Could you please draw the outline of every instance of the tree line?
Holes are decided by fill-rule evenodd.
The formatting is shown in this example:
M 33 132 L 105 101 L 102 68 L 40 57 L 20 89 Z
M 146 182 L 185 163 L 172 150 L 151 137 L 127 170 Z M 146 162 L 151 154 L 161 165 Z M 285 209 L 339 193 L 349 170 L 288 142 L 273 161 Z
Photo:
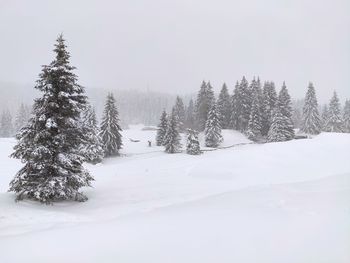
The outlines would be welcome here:
M 195 101 L 191 100 L 186 108 L 182 99 L 178 96 L 172 110 L 169 114 L 164 110 L 160 118 L 156 139 L 157 145 L 165 147 L 165 152 L 172 153 L 180 151 L 181 147 L 180 133 L 187 130 L 187 152 L 193 154 L 191 147 L 194 142 L 198 149 L 198 133 L 204 131 L 206 147 L 216 147 L 222 142 L 221 129 L 232 129 L 240 131 L 253 141 L 258 142 L 278 142 L 291 140 L 295 138 L 296 121 L 300 128 L 298 133 L 310 135 L 318 134 L 322 131 L 331 132 L 350 132 L 350 100 L 346 100 L 343 109 L 335 91 L 328 105 L 324 105 L 322 114 L 320 115 L 315 89 L 311 82 L 308 86 L 301 113 L 293 111 L 291 98 L 285 82 L 277 93 L 274 82 L 268 80 L 262 85 L 259 78 L 255 78 L 249 83 L 244 76 L 241 81 L 236 83 L 232 96 L 225 83 L 216 99 L 210 82 L 203 81 Z M 196 154 L 201 152 L 197 149 Z

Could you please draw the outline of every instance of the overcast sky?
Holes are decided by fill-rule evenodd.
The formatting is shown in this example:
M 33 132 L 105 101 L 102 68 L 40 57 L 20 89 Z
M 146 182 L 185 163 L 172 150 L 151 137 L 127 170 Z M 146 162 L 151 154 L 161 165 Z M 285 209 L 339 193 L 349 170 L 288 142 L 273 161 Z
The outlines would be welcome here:
M 49 63 L 53 57 L 52 51 L 54 42 L 59 33 L 63 32 L 72 56 L 72 63 L 76 66 L 80 81 L 84 86 L 125 89 L 151 89 L 183 94 L 197 91 L 203 79 L 211 81 L 217 91 L 225 81 L 233 89 L 234 83 L 244 75 L 249 79 L 257 75 L 263 80 L 274 80 L 278 88 L 285 79 L 292 96 L 298 98 L 303 97 L 309 80 L 314 82 L 320 102 L 327 101 L 335 89 L 342 98 L 350 97 L 350 0 L 241 0 L 172 0 L 131 0 L 127 1 L 85 0 L 62 0 L 58 1 L 38 0 L 0 0 L 0 26 L 1 38 L 0 61 L 0 81 L 24 84 L 34 84 L 40 70 L 40 65 Z

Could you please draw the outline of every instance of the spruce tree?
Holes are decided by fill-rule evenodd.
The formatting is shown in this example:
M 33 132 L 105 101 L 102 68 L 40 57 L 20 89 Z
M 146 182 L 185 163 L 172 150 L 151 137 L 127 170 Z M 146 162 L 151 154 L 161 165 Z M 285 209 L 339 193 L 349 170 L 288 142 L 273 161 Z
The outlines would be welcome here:
M 346 99 L 344 108 L 343 113 L 343 119 L 344 123 L 343 128 L 344 128 L 344 132 L 349 133 L 350 133 L 350 100 L 347 100 Z
M 200 146 L 198 138 L 198 132 L 194 130 L 190 129 L 188 129 L 187 132 L 187 141 L 186 150 L 187 154 L 193 155 L 197 155 L 201 154 Z
M 12 117 L 11 113 L 7 110 L 6 110 L 2 112 L 0 123 L 0 137 L 9 138 L 7 137 L 12 137 L 14 134 L 13 126 L 12 121 Z
M 179 96 L 178 97 L 177 95 L 175 104 L 173 108 L 176 118 L 177 116 L 178 121 L 179 131 L 184 131 L 185 127 L 185 121 L 186 117 L 185 113 L 185 109 L 183 101 Z
M 343 132 L 343 122 L 341 112 L 341 108 L 339 100 L 336 93 L 335 91 L 329 104 L 328 111 L 328 117 L 325 126 L 325 131 L 330 132 Z
M 217 147 L 223 140 L 223 136 L 222 138 L 221 131 L 220 120 L 218 110 L 216 104 L 214 103 L 211 108 L 208 114 L 208 118 L 206 122 L 205 131 L 205 145 L 208 147 Z
M 32 115 L 27 125 L 21 129 L 17 136 L 18 142 L 14 148 L 14 152 L 11 156 L 21 160 L 25 165 L 19 171 L 11 182 L 9 191 L 15 192 L 18 200 L 28 198 L 46 203 L 58 200 L 71 200 L 84 201 L 88 199 L 78 190 L 82 187 L 89 186 L 93 178 L 82 166 L 84 158 L 79 151 L 84 135 L 79 123 L 81 113 L 86 103 L 86 97 L 84 93 L 84 88 L 77 84 L 77 76 L 72 72 L 75 68 L 69 64 L 70 55 L 67 51 L 64 39 L 61 34 L 57 40 L 54 51 L 56 55 L 55 59 L 48 65 L 43 67 L 35 88 L 41 92 L 42 96 L 35 100 Z
M 263 89 L 262 116 L 262 135 L 265 136 L 267 135 L 271 125 L 275 107 L 276 107 L 277 101 L 277 95 L 275 87 L 275 84 L 272 82 L 265 82 L 264 85 Z
M 237 81 L 234 89 L 233 94 L 231 98 L 231 106 L 232 104 L 231 111 L 230 128 L 234 129 L 235 130 L 239 130 L 238 119 L 239 114 L 238 107 L 238 100 L 239 86 L 239 82 Z
M 176 153 L 180 151 L 181 149 L 181 139 L 178 126 L 178 120 L 174 111 L 173 111 L 171 115 L 168 120 L 167 130 L 164 139 L 165 152 L 170 153 Z
M 292 117 L 292 112 L 291 99 L 287 88 L 285 84 L 285 82 L 284 81 L 281 89 L 279 93 L 277 104 L 282 115 L 285 119 L 285 125 L 283 128 L 283 133 L 285 134 L 285 138 L 286 140 L 290 140 L 294 139 L 294 127 Z
M 307 91 L 304 103 L 302 119 L 301 127 L 301 131 L 308 134 L 312 134 L 315 135 L 320 133 L 321 131 L 321 122 L 318 109 L 318 105 L 316 96 L 315 89 L 312 83 L 310 83 Z
M 208 115 L 208 113 L 212 105 L 215 101 L 215 99 L 212 87 L 210 83 L 206 83 L 203 81 L 199 92 L 198 92 L 195 110 L 196 122 L 197 122 L 196 126 L 199 131 L 203 131 L 205 127 L 205 125 Z
M 104 148 L 102 140 L 100 136 L 100 132 L 99 128 L 97 124 L 97 120 L 95 111 L 91 105 L 87 104 L 83 112 L 81 120 L 81 126 L 84 135 L 84 139 L 80 150 L 85 159 L 85 161 L 94 164 L 100 163 L 104 156 Z
M 162 146 L 164 142 L 165 135 L 167 130 L 167 126 L 168 120 L 167 114 L 165 110 L 164 109 L 160 118 L 160 122 L 158 126 L 156 137 L 156 145 L 158 146 Z
M 114 97 L 112 93 L 108 93 L 104 111 L 104 112 L 101 124 L 100 133 L 104 147 L 106 157 L 115 156 L 119 155 L 119 151 L 122 147 L 122 136 L 120 132 L 122 131 L 120 124 L 119 115 Z
M 248 82 L 244 76 L 243 77 L 237 88 L 235 88 L 234 99 L 235 106 L 234 107 L 235 112 L 233 113 L 235 116 L 236 127 L 235 128 L 244 133 L 247 129 L 250 116 L 251 107 L 252 101 L 251 95 L 251 90 L 249 86 Z
M 280 142 L 285 141 L 290 139 L 286 133 L 286 127 L 288 124 L 288 119 L 284 116 L 283 115 L 279 106 L 278 106 L 274 108 L 274 111 L 271 125 L 268 134 L 267 138 L 268 142 Z
M 324 105 L 322 109 L 321 120 L 321 127 L 322 131 L 326 131 L 326 128 L 329 115 L 328 114 L 328 105 Z
M 246 133 L 248 138 L 253 141 L 259 141 L 261 138 L 262 121 L 261 116 L 261 106 L 260 102 L 259 95 L 260 94 L 256 93 L 254 95 L 251 112 L 247 131 Z
M 186 109 L 186 116 L 185 127 L 187 128 L 194 129 L 195 127 L 195 117 L 194 104 L 192 99 L 191 99 L 187 108 Z
M 230 124 L 232 107 L 231 104 L 231 98 L 228 91 L 226 84 L 224 83 L 219 95 L 217 102 L 217 105 L 220 116 L 220 123 L 222 128 L 225 129 L 229 128 Z

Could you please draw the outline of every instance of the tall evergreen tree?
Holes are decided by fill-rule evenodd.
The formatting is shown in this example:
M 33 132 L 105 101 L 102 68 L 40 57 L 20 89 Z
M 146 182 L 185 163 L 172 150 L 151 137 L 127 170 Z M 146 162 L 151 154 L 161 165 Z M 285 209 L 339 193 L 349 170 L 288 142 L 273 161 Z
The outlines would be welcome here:
M 170 153 L 176 153 L 180 151 L 181 149 L 181 139 L 178 126 L 178 120 L 174 111 L 172 111 L 172 113 L 168 120 L 167 130 L 164 139 L 165 152 Z
M 195 127 L 195 112 L 193 100 L 191 99 L 187 108 L 186 109 L 186 116 L 185 127 L 187 128 L 194 129 Z
M 322 108 L 321 121 L 321 127 L 322 131 L 326 131 L 326 128 L 329 116 L 328 111 L 328 105 L 324 105 Z
M 239 130 L 238 118 L 239 114 L 238 109 L 238 102 L 239 86 L 239 82 L 237 81 L 234 89 L 233 94 L 231 97 L 231 111 L 230 128 L 231 128 L 235 130 Z
M 104 148 L 102 140 L 100 136 L 100 131 L 97 122 L 96 114 L 94 108 L 89 104 L 87 104 L 83 112 L 81 120 L 81 126 L 84 135 L 84 139 L 80 150 L 85 159 L 85 161 L 91 163 L 96 164 L 101 162 L 104 156 Z
M 188 129 L 187 132 L 187 141 L 186 150 L 187 154 L 193 155 L 197 155 L 201 154 L 200 146 L 198 138 L 198 132 L 194 130 L 190 129 Z
M 162 146 L 164 142 L 165 135 L 167 130 L 168 120 L 167 114 L 165 110 L 164 109 L 160 118 L 160 122 L 158 126 L 156 137 L 156 145 L 158 146 Z
M 283 115 L 279 106 L 274 107 L 274 111 L 271 125 L 269 130 L 267 140 L 268 138 L 268 142 L 280 142 L 285 141 L 291 139 L 287 136 L 289 136 L 286 132 L 286 127 L 288 124 L 288 119 Z
M 287 88 L 285 84 L 285 82 L 284 81 L 281 89 L 279 93 L 277 104 L 279 108 L 280 112 L 285 119 L 285 125 L 283 128 L 283 133 L 285 134 L 285 138 L 286 140 L 290 140 L 294 138 L 294 127 L 292 117 L 292 112 L 291 99 Z
M 344 109 L 343 111 L 344 131 L 344 132 L 349 133 L 350 133 L 350 100 L 346 100 L 345 103 Z
M 263 104 L 262 115 L 262 135 L 265 136 L 267 135 L 271 125 L 275 107 L 276 107 L 277 101 L 277 95 L 275 87 L 275 84 L 272 82 L 266 82 L 264 83 L 263 92 L 263 101 L 262 106 Z
M 243 77 L 237 89 L 235 89 L 235 95 L 234 93 L 235 101 L 235 105 L 234 110 L 236 111 L 232 114 L 237 115 L 235 116 L 236 122 L 236 129 L 240 130 L 241 132 L 245 132 L 248 126 L 249 118 L 250 118 L 251 104 L 252 103 L 251 96 L 251 92 L 248 81 L 247 81 L 245 77 Z
M 301 131 L 308 134 L 319 134 L 321 131 L 321 122 L 319 113 L 318 109 L 318 105 L 316 95 L 315 89 L 312 83 L 310 83 L 307 91 L 304 103 L 303 112 L 302 118 Z
M 7 110 L 6 110 L 2 112 L 0 123 L 0 137 L 6 137 L 4 138 L 11 137 L 15 134 L 14 133 L 12 121 L 12 117 L 11 113 Z
M 30 117 L 30 113 L 31 109 L 26 105 L 22 103 L 19 108 L 15 119 L 14 128 L 16 133 L 23 127 L 26 125 Z
M 78 190 L 82 187 L 89 186 L 93 178 L 82 166 L 84 158 L 79 151 L 84 135 L 79 123 L 81 112 L 87 102 L 84 93 L 84 88 L 77 84 L 77 76 L 73 73 L 74 67 L 70 65 L 69 60 L 70 56 L 66 49 L 65 42 L 61 34 L 57 40 L 54 51 L 56 55 L 55 59 L 48 65 L 43 67 L 35 88 L 44 94 L 36 100 L 33 109 L 33 114 L 28 123 L 17 135 L 18 143 L 14 148 L 14 152 L 11 156 L 22 160 L 25 165 L 16 175 L 10 184 L 10 191 L 17 193 L 17 200 L 28 198 L 42 202 L 47 203 L 57 200 L 73 199 L 79 201 L 84 201 L 88 199 Z
M 329 104 L 328 111 L 328 117 L 325 126 L 325 131 L 330 132 L 343 132 L 343 123 L 340 103 L 337 95 L 335 91 Z
M 206 122 L 205 131 L 205 145 L 208 147 L 217 147 L 223 140 L 223 136 L 222 138 L 221 131 L 220 120 L 218 110 L 216 104 L 214 103 L 211 108 L 208 114 L 208 118 Z
M 185 130 L 185 123 L 186 117 L 184 104 L 182 99 L 178 96 L 176 97 L 176 101 L 173 109 L 176 117 L 178 118 L 178 121 L 179 131 L 181 131 L 181 132 Z
M 259 95 L 258 93 L 254 93 L 254 95 L 252 107 L 249 121 L 248 125 L 247 134 L 248 138 L 253 141 L 259 141 L 261 138 L 262 121 L 261 112 L 261 103 L 260 105 L 261 100 L 259 99 Z
M 106 157 L 119 155 L 119 151 L 122 147 L 122 136 L 120 132 L 122 131 L 120 124 L 119 115 L 114 97 L 112 93 L 109 93 L 105 104 L 104 114 L 102 119 L 101 126 L 100 130 L 102 131 L 100 135 L 102 139 L 105 151 L 105 155 Z
M 198 92 L 195 110 L 196 119 L 197 125 L 196 125 L 199 131 L 203 131 L 205 127 L 205 125 L 208 115 L 208 113 L 212 105 L 215 101 L 214 93 L 212 87 L 210 83 L 206 83 L 203 81 L 199 92 Z
M 228 89 L 225 83 L 224 83 L 219 95 L 217 102 L 217 105 L 220 116 L 220 123 L 222 128 L 225 129 L 229 128 L 230 124 L 232 108 L 231 103 L 231 98 L 229 94 Z

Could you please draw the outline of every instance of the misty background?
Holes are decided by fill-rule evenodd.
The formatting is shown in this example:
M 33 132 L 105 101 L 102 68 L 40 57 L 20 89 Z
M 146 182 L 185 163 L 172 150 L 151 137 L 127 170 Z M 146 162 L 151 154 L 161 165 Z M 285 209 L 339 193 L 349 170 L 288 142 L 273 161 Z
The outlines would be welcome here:
M 235 82 L 245 76 L 249 80 L 258 75 L 262 81 L 273 80 L 278 90 L 284 80 L 292 97 L 296 99 L 303 98 L 309 81 L 314 82 L 319 102 L 327 103 L 335 89 L 342 102 L 350 96 L 349 80 L 350 62 L 350 15 L 350 2 L 345 0 L 321 1 L 300 0 L 280 1 L 275 0 L 257 1 L 219 0 L 215 1 L 199 0 L 180 0 L 98 1 L 76 0 L 47 1 L 41 0 L 0 0 L 0 30 L 1 34 L 0 65 L 0 110 L 7 108 L 14 112 L 21 102 L 29 104 L 37 94 L 33 89 L 42 65 L 50 63 L 53 58 L 53 45 L 60 32 L 64 34 L 81 85 L 85 86 L 92 101 L 100 114 L 106 93 L 113 91 L 122 110 L 121 115 L 125 115 L 130 107 L 149 104 L 156 114 L 163 108 L 170 109 L 178 93 L 188 99 L 195 96 L 203 80 L 210 81 L 217 93 L 225 81 L 232 93 Z

